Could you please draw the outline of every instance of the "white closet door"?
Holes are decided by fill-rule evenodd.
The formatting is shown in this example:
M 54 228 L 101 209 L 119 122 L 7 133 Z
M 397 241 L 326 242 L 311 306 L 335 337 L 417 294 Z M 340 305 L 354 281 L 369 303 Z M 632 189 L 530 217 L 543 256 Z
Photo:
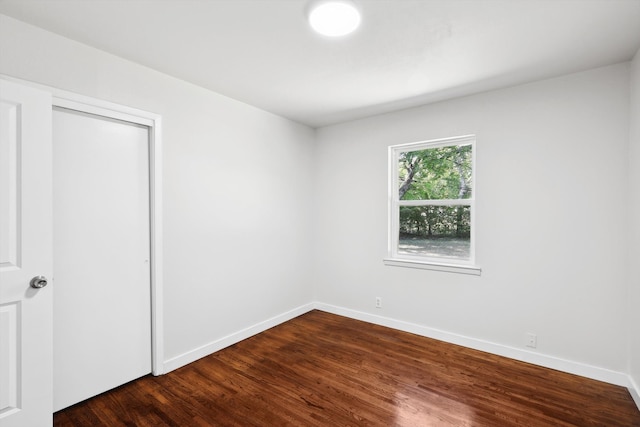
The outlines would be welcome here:
M 53 375 L 54 407 L 56 411 L 106 391 L 151 372 L 150 226 L 149 219 L 149 133 L 146 127 L 89 114 L 55 108 L 53 115 L 53 200 L 55 293 L 54 298 Z

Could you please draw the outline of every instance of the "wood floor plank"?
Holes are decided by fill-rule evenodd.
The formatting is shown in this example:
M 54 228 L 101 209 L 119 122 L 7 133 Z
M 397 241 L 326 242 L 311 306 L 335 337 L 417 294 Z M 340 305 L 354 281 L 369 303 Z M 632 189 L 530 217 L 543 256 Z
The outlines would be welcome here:
M 319 311 L 313 311 L 160 377 L 147 376 L 54 414 L 54 425 L 58 427 L 109 426 L 465 426 L 481 427 L 490 426 L 575 426 L 640 427 L 640 412 L 624 388 L 371 324 Z

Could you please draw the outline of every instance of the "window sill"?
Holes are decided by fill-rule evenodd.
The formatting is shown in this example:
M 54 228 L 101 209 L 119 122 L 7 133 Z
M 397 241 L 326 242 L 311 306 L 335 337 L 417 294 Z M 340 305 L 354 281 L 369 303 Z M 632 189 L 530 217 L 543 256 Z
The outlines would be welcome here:
M 473 265 L 458 265 L 412 260 L 392 258 L 386 258 L 382 260 L 386 266 L 391 266 L 441 271 L 445 272 L 481 276 L 481 268 Z

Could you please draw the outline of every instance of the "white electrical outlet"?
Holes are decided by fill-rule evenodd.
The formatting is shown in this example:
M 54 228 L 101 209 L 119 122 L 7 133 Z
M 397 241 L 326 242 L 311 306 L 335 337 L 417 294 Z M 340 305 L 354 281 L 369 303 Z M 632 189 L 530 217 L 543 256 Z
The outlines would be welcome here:
M 376 297 L 375 302 L 375 307 L 378 308 L 382 308 L 382 298 L 380 297 Z
M 532 348 L 536 348 L 537 346 L 537 335 L 532 333 L 527 333 L 525 336 L 525 342 L 526 346 Z

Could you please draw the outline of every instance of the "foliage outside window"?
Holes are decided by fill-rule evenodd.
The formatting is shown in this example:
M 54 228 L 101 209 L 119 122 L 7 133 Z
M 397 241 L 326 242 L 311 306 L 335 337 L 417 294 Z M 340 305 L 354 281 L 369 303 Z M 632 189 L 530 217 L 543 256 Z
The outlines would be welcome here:
M 474 261 L 473 233 L 474 229 L 474 136 L 461 137 L 392 146 L 389 153 L 390 163 L 390 202 L 389 255 L 391 259 L 399 260 L 403 259 L 436 264 L 471 265 Z

